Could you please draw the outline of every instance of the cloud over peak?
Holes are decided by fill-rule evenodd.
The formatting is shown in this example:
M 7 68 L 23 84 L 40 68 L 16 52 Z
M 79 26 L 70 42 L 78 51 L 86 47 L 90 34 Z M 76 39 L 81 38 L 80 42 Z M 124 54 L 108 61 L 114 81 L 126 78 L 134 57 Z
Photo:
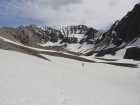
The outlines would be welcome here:
M 117 20 L 122 18 L 127 12 L 131 10 L 136 3 L 138 3 L 138 0 L 101 0 L 103 1 L 97 0 L 11 0 L 1 0 L 0 3 L 0 13 L 1 19 L 0 17 L 1 26 L 5 25 L 9 26 L 8 21 L 9 21 L 11 27 L 12 21 L 14 26 L 16 22 L 17 26 L 22 24 L 23 25 L 36 24 L 50 26 L 54 26 L 52 25 L 59 26 L 65 26 L 72 25 L 76 24 L 76 25 L 80 24 L 84 24 L 90 27 L 92 27 L 98 29 L 108 29 L 110 25 L 114 23 Z M 6 20 L 2 19 L 7 19 L 7 22 Z
M 83 0 L 35 0 L 35 2 L 37 2 L 41 5 L 54 7 L 58 7 L 65 6 L 73 4 L 79 4 L 83 2 Z

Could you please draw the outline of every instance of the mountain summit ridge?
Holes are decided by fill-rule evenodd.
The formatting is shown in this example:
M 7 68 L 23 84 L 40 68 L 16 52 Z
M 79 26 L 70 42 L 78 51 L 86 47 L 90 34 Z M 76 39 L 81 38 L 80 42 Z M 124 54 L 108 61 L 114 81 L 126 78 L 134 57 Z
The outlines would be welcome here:
M 126 48 L 131 48 L 131 45 L 138 44 L 132 47 L 140 48 L 139 36 L 140 38 L 140 3 L 138 3 L 138 4 L 136 4 L 132 10 L 133 11 L 128 12 L 120 21 L 118 20 L 113 24 L 109 30 L 103 33 L 101 33 L 97 30 L 93 28 L 88 27 L 84 25 L 75 25 L 64 27 L 57 27 L 55 26 L 51 27 L 35 25 L 23 26 L 19 26 L 18 28 L 14 28 L 4 27 L 0 29 L 0 34 L 1 36 L 17 42 L 23 44 L 27 46 L 38 47 L 43 47 L 47 46 L 50 47 L 54 47 L 66 49 L 72 51 L 86 55 L 93 55 L 94 53 L 98 53 L 97 56 L 103 56 L 106 54 L 110 54 L 115 55 L 115 52 L 121 49 Z M 138 58 L 136 57 L 140 58 L 139 54 L 133 58 L 131 57 L 133 59 Z M 129 59 L 128 55 L 126 58 Z M 134 48 L 132 49 L 135 50 Z

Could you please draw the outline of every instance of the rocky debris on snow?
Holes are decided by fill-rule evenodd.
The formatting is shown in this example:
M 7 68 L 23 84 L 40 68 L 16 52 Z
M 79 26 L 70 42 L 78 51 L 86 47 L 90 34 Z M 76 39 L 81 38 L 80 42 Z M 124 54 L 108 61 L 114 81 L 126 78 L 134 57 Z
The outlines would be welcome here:
M 140 48 L 136 47 L 130 47 L 132 48 L 128 48 L 126 51 L 124 58 L 127 59 L 140 60 Z

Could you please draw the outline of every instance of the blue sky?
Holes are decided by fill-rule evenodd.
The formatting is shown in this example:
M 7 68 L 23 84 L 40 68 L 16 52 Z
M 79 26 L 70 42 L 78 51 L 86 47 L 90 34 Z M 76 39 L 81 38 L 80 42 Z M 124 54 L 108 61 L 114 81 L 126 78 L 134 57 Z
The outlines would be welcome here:
M 8 16 L 0 15 L 1 19 L 0 17 L 0 27 L 6 27 L 4 26 L 13 27 L 17 27 L 21 25 L 26 26 L 32 24 L 38 24 L 42 25 L 43 23 L 43 21 L 39 20 L 35 20 L 31 18 L 26 18 L 22 17 L 24 18 L 20 17 L 12 16 Z
M 35 24 L 49 26 L 65 26 L 83 24 L 96 29 L 101 30 L 107 30 L 116 20 L 120 20 L 128 11 L 132 10 L 135 4 L 139 2 L 139 0 L 89 0 L 1 0 L 0 3 L 0 27 L 7 26 L 12 27 L 16 27 L 20 25 L 26 25 Z

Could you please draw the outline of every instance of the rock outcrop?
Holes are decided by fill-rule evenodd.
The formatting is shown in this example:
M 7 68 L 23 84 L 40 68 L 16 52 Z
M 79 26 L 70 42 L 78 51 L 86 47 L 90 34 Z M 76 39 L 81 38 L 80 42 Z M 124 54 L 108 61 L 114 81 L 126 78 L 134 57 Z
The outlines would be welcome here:
M 125 54 L 124 57 L 126 59 L 140 60 L 140 48 L 136 47 L 132 47 L 127 49 Z
M 91 28 L 89 28 L 89 29 L 82 39 L 80 40 L 80 44 L 81 44 L 85 42 L 87 42 L 89 44 L 93 44 L 97 41 L 95 40 L 98 39 L 98 36 L 99 38 L 101 33 L 95 29 Z
M 110 29 L 102 34 L 101 33 L 101 37 L 100 37 L 96 40 L 95 45 L 92 51 L 88 52 L 87 55 L 91 55 L 96 52 L 102 53 L 103 52 L 107 52 L 101 55 L 109 54 L 108 53 L 108 51 L 112 51 L 112 50 L 114 51 L 118 49 L 125 48 L 123 47 L 131 46 L 131 44 L 135 43 L 136 40 L 140 38 L 140 4 L 136 4 L 132 10 L 133 11 L 128 12 L 120 21 L 118 20 L 114 23 Z M 123 58 L 127 58 L 126 56 Z M 134 49 L 135 51 L 134 47 L 132 50 Z M 131 58 L 130 56 L 129 58 Z

